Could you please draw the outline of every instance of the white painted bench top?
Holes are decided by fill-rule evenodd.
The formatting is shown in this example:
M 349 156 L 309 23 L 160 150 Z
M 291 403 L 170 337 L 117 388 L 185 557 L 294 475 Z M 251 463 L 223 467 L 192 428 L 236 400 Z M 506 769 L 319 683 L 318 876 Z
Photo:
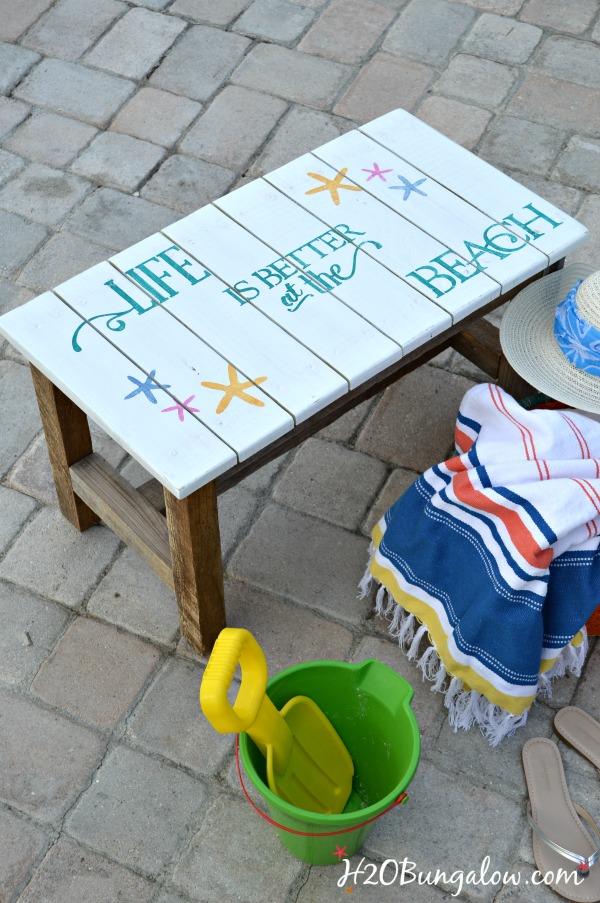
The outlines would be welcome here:
M 464 318 L 577 248 L 589 237 L 585 228 L 560 210 L 401 109 L 346 134 L 183 219 L 0 318 L 0 331 L 42 372 L 178 498 L 183 498 L 282 436 L 302 422 Z

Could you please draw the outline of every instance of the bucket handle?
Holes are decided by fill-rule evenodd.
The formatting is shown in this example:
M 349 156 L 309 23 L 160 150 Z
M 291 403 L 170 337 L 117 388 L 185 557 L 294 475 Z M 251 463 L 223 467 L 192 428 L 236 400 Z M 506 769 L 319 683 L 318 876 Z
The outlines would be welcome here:
M 239 781 L 245 797 L 255 811 L 266 821 L 273 826 L 279 829 L 292 834 L 309 837 L 327 837 L 352 832 L 358 830 L 375 821 L 390 811 L 397 806 L 406 803 L 408 799 L 408 794 L 403 793 L 384 810 L 380 813 L 358 824 L 351 827 L 328 832 L 306 832 L 295 830 L 280 824 L 272 819 L 256 805 L 250 797 L 244 783 L 241 770 L 239 752 L 239 735 L 236 734 L 235 744 L 236 762 Z

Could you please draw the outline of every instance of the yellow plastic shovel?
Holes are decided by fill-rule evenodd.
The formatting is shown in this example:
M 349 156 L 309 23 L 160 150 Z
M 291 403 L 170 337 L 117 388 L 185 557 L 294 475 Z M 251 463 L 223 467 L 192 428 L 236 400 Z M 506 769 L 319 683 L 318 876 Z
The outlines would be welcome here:
M 244 629 L 224 628 L 217 639 L 200 687 L 200 703 L 205 716 L 219 733 L 248 732 L 266 759 L 268 785 L 272 792 L 298 808 L 326 814 L 338 814 L 343 811 L 351 791 L 354 768 L 352 760 L 343 742 L 320 708 L 309 697 L 295 696 L 279 711 L 266 694 L 268 671 L 264 653 L 250 632 Z M 231 706 L 227 694 L 239 662 L 241 669 L 241 683 L 235 702 Z

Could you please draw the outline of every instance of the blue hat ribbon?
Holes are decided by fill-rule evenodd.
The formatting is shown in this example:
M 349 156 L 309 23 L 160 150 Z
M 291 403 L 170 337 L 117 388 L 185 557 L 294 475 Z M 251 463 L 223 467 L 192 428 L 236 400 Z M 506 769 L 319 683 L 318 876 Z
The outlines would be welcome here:
M 554 324 L 554 334 L 562 352 L 573 365 L 579 369 L 595 376 L 600 376 L 600 331 L 580 316 L 576 301 L 576 293 L 583 280 L 579 280 L 570 291 L 564 300 L 557 307 Z

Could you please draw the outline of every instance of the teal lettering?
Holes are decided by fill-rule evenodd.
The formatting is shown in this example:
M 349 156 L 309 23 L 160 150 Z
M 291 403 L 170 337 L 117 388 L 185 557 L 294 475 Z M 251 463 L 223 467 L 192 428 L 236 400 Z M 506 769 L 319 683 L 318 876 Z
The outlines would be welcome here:
M 195 277 L 184 268 L 193 266 L 195 262 L 185 259 L 179 264 L 168 253 L 172 251 L 181 252 L 181 249 L 174 245 L 157 255 L 193 285 L 209 277 L 210 273 L 205 269 L 203 275 Z
M 266 267 L 253 272 L 252 275 L 254 276 L 270 288 L 272 288 L 280 284 L 283 280 L 283 276 L 278 272 L 270 267 Z
M 349 236 L 355 237 L 362 236 L 367 233 L 363 232 L 358 232 L 351 230 L 349 226 L 345 224 L 339 224 L 334 227 L 337 232 L 342 232 L 346 236 L 348 241 L 352 241 Z
M 270 264 L 270 268 L 281 274 L 282 278 L 292 278 L 297 274 L 297 270 L 288 262 L 282 258 L 280 258 Z
M 126 271 L 128 275 L 155 297 L 161 303 L 179 293 L 162 281 L 166 278 L 171 278 L 171 274 L 165 271 L 159 276 L 151 271 L 147 265 L 151 260 L 159 260 L 155 256 L 137 266 Z M 158 290 L 139 275 L 136 270 L 140 271 L 166 292 L 166 296 L 162 296 Z
M 476 275 L 480 271 L 477 269 L 472 270 L 460 257 L 450 250 L 447 250 L 433 259 L 431 263 L 437 263 L 442 266 L 455 276 L 462 282 L 464 282 Z M 444 259 L 450 253 L 454 258 L 451 262 Z M 460 272 L 461 269 L 466 270 L 466 274 Z
M 143 307 L 137 302 L 122 288 L 111 279 L 103 284 L 114 291 L 131 305 L 132 309 L 136 310 L 138 314 L 142 314 L 153 307 L 157 306 L 155 301 L 151 299 L 148 299 L 149 303 L 149 307 Z
M 490 237 L 490 234 L 493 229 L 500 229 L 499 224 L 494 224 L 486 228 L 483 235 L 485 241 L 488 248 L 503 252 L 512 253 L 526 246 L 527 242 L 520 240 L 518 236 L 511 232 L 501 231 L 496 235 Z M 505 237 L 508 239 L 508 245 L 513 245 L 513 248 L 506 245 L 498 244 L 498 239 Z M 515 243 L 518 246 L 514 247 Z
M 342 238 L 339 234 L 331 230 L 318 237 L 322 241 L 334 251 L 339 249 L 347 244 L 346 240 Z M 337 243 L 341 241 L 341 244 Z
M 510 227 L 511 224 L 515 224 L 523 229 L 534 238 L 538 238 L 546 233 L 540 232 L 530 228 L 531 224 L 541 219 L 551 225 L 553 229 L 563 224 L 553 220 L 547 215 L 543 213 L 531 204 L 527 204 L 522 209 L 535 213 L 534 217 L 524 222 L 516 218 L 515 214 L 511 214 L 503 219 L 502 223 Z
M 412 276 L 433 291 L 437 298 L 449 292 L 456 286 L 456 279 L 447 273 L 440 273 L 434 266 L 428 265 L 417 267 L 414 271 L 412 271 L 406 274 L 407 278 Z M 439 281 L 443 285 L 450 282 L 449 287 L 444 290 L 438 289 L 434 283 Z M 431 273 L 428 279 L 420 274 L 422 271 Z

